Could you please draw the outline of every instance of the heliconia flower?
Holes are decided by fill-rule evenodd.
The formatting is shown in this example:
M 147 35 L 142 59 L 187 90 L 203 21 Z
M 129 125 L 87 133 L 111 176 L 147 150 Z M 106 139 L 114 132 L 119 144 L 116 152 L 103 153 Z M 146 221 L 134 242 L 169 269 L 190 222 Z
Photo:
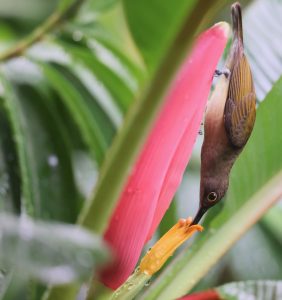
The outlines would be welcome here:
M 111 299 L 133 299 L 138 293 L 143 286 L 150 280 L 152 275 L 159 271 L 165 263 L 169 257 L 173 255 L 176 249 L 192 236 L 195 232 L 204 230 L 202 226 L 197 224 L 195 225 L 191 225 L 192 221 L 192 217 L 185 219 L 181 219 L 169 230 L 150 248 L 142 259 L 139 266 L 135 270 L 133 274 L 114 292 Z M 130 289 L 127 287 L 131 287 Z
M 192 217 L 187 219 L 181 219 L 165 234 L 160 238 L 157 242 L 146 254 L 140 263 L 140 271 L 148 275 L 152 275 L 158 271 L 164 264 L 170 256 L 172 256 L 176 249 L 188 239 L 197 231 L 202 231 L 203 227 L 199 224 L 190 226 L 192 222 Z
M 178 299 L 179 300 L 218 300 L 222 299 L 218 293 L 214 290 L 207 290 L 207 291 L 195 293 L 190 295 L 188 295 Z
M 143 246 L 152 236 L 168 207 L 181 181 L 184 172 L 190 158 L 193 146 L 196 139 L 206 104 L 216 66 L 226 44 L 229 28 L 227 23 L 221 22 L 210 28 L 199 36 L 192 51 L 188 56 L 180 69 L 167 94 L 164 105 L 146 141 L 113 213 L 107 229 L 103 238 L 110 244 L 115 251 L 116 257 L 112 265 L 101 273 L 101 281 L 109 287 L 115 289 L 123 283 L 132 272 L 140 256 Z

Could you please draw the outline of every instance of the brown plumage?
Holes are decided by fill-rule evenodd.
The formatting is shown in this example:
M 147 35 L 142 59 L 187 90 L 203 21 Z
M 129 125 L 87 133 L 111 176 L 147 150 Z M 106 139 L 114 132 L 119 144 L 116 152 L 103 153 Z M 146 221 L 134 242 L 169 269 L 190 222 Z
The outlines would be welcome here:
M 230 171 L 235 161 L 247 142 L 251 134 L 254 125 L 256 114 L 256 98 L 252 76 L 249 64 L 244 53 L 242 23 L 241 8 L 239 3 L 234 3 L 231 8 L 233 35 L 233 40 L 231 50 L 225 66 L 226 70 L 220 77 L 207 107 L 204 126 L 205 134 L 201 154 L 201 168 L 200 201 L 199 210 L 192 224 L 197 224 L 206 211 L 220 201 L 224 196 L 228 188 Z
M 225 120 L 225 127 L 229 140 L 235 147 L 242 148 L 246 143 L 252 131 L 254 125 L 256 113 L 256 98 L 253 83 L 251 72 L 246 56 L 243 54 L 234 67 L 231 73 L 231 76 L 228 93 L 224 114 Z

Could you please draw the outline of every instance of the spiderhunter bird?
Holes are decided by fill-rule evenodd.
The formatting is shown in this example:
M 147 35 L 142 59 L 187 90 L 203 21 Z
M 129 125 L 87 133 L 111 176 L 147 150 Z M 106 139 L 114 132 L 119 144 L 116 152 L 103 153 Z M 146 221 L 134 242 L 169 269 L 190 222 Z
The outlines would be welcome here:
M 204 126 L 204 139 L 201 151 L 201 169 L 200 192 L 200 200 L 199 209 L 192 223 L 196 225 L 207 210 L 218 203 L 224 196 L 228 188 L 230 171 L 234 163 L 246 144 L 252 132 L 256 116 L 256 98 L 252 76 L 249 64 L 244 53 L 242 19 L 241 8 L 238 2 L 231 6 L 233 38 L 230 53 L 223 72 L 215 71 L 219 78 L 206 110 Z

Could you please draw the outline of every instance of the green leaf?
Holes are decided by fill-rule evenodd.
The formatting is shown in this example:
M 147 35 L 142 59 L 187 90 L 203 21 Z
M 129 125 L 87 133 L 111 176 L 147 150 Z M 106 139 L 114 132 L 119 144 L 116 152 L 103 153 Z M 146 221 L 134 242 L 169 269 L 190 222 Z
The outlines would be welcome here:
M 72 4 L 78 0 L 62 0 L 61 2 L 60 0 L 58 7 L 58 11 L 64 11 L 69 7 L 72 5 L 74 5 Z
M 18 162 L 17 155 L 14 143 L 12 138 L 12 134 L 6 111 L 3 107 L 3 103 L 1 103 L 0 110 L 0 211 L 7 211 L 15 213 L 19 213 L 21 204 L 20 187 L 20 182 L 18 166 Z
M 109 256 L 109 252 L 101 240 L 101 239 L 78 227 L 73 225 L 53 224 L 45 222 L 35 222 L 24 216 L 20 218 L 16 218 L 9 215 L 0 214 L 0 261 L 2 265 L 13 266 L 14 270 L 14 275 L 21 279 L 34 278 L 46 284 L 62 284 L 85 279 L 92 273 L 95 268 L 105 262 Z
M 84 17 L 86 18 L 90 13 L 94 14 L 99 12 L 103 12 L 109 9 L 119 1 L 120 0 L 88 0 L 82 9 L 80 13 L 81 16 L 86 15 Z
M 131 73 L 135 73 L 130 80 L 136 77 L 143 77 L 144 66 L 140 54 L 135 45 L 130 33 L 125 19 L 122 5 L 122 1 L 117 1 L 118 3 L 109 12 L 97 16 L 97 13 L 88 11 L 86 13 L 87 17 L 78 19 L 64 27 L 63 36 L 67 33 L 71 36 L 73 41 L 78 42 L 85 37 L 88 39 L 95 40 L 101 44 L 112 53 L 115 58 L 121 62 L 120 66 L 130 70 Z M 109 63 L 112 59 L 109 61 L 105 60 L 111 68 L 112 64 Z M 105 58 L 110 56 L 108 55 L 103 57 Z M 87 5 L 83 6 L 87 9 Z M 105 53 L 107 51 L 103 51 L 102 54 Z M 93 18 L 90 17 L 92 13 Z
M 79 75 L 79 78 L 85 77 L 84 84 L 89 86 L 89 90 L 93 92 L 96 99 L 104 106 L 104 110 L 108 113 L 112 121 L 118 127 L 121 123 L 121 112 L 126 112 L 133 99 L 133 91 L 128 82 L 120 76 L 119 70 L 115 71 L 110 69 L 98 59 L 91 50 L 85 47 L 76 47 L 70 44 L 63 43 L 63 46 L 72 56 L 75 63 L 71 70 Z M 134 76 L 128 75 L 131 79 Z
M 266 280 L 264 281 L 250 281 L 229 283 L 222 286 L 216 288 L 216 290 L 223 299 L 230 300 L 236 300 L 257 299 L 268 299 L 277 300 L 281 299 L 282 295 L 282 281 L 272 281 Z
M 125 66 L 130 65 L 127 61 L 127 65 L 121 60 L 121 56 L 115 55 L 112 53 L 114 49 L 108 49 L 96 41 L 92 40 L 88 40 L 86 45 L 75 46 L 68 43 L 62 43 L 62 45 L 72 56 L 74 61 L 78 64 L 83 65 L 83 67 L 88 69 L 88 72 L 94 76 L 94 81 L 106 90 L 108 95 L 109 101 L 113 103 L 112 105 L 118 106 L 118 112 L 115 108 L 115 115 L 120 115 L 120 109 L 123 113 L 127 111 L 129 106 L 132 102 L 134 94 L 139 86 L 136 73 Z M 120 119 L 117 124 L 120 125 L 121 121 Z M 88 45 L 91 48 L 87 48 Z M 105 111 L 109 112 L 111 111 L 107 110 Z
M 280 245 L 281 247 L 282 243 L 282 222 L 281 218 L 282 212 L 281 204 L 280 206 L 279 204 L 274 207 L 265 215 L 261 221 L 262 226 L 269 235 L 277 241 Z
M 9 272 L 4 269 L 0 269 L 0 299 L 4 299 L 4 297 L 8 289 L 9 285 L 11 281 L 11 272 Z
M 123 73 L 122 76 L 124 82 L 127 83 L 130 88 L 133 92 L 137 92 L 140 84 L 144 79 L 145 71 L 131 58 L 127 54 L 124 50 L 125 44 L 122 49 L 120 45 L 115 45 L 111 40 L 104 37 L 97 37 L 94 33 L 93 37 L 96 41 L 96 52 L 100 50 L 100 60 L 106 64 L 106 59 L 103 59 L 103 55 L 107 57 L 111 52 L 111 60 L 114 62 L 111 64 L 108 61 L 109 69 L 111 67 L 113 72 L 116 72 L 117 75 Z M 128 78 L 130 78 L 130 82 L 128 84 Z M 95 51 L 95 47 L 92 51 Z M 113 68 L 113 65 L 117 66 Z M 120 69 L 122 66 L 123 70 Z M 97 46 L 98 43 L 98 48 Z
M 21 114 L 19 108 L 17 99 L 13 93 L 11 85 L 3 80 L 5 86 L 5 92 L 4 96 L 6 99 L 5 104 L 12 124 L 14 135 L 15 141 L 18 147 L 18 155 L 20 163 L 21 172 L 23 183 L 23 199 L 22 204 L 27 214 L 34 215 L 35 207 L 34 209 L 35 203 L 33 189 L 36 186 L 32 184 L 33 176 L 29 168 L 29 162 L 28 164 L 29 159 L 26 147 L 23 146 L 25 142 L 23 136 L 21 121 L 23 117 L 20 118 Z
M 169 0 L 145 0 L 141 1 L 129 0 L 123 0 L 124 7 L 128 23 L 134 39 L 144 58 L 144 59 L 150 70 L 154 70 L 160 61 L 168 47 L 171 43 L 184 19 L 188 14 L 192 15 L 192 11 L 196 5 L 197 1 L 178 0 L 177 3 Z
M 205 231 L 198 236 L 191 249 L 183 251 L 180 255 L 161 275 L 156 282 L 149 289 L 142 299 L 170 299 L 179 297 L 187 293 L 246 231 L 282 196 L 282 162 L 281 158 L 282 146 L 282 137 L 276 133 L 276 128 L 281 128 L 282 124 L 281 114 L 282 108 L 282 103 L 280 100 L 282 96 L 282 78 L 280 78 L 259 108 L 257 112 L 257 118 L 254 131 L 247 145 L 232 170 L 229 190 L 226 198 L 224 201 L 224 207 L 219 206 L 210 211 L 204 223 Z
M 164 235 L 174 224 L 176 224 L 178 218 L 177 214 L 177 210 L 176 199 L 173 199 L 161 222 L 159 226 L 159 235 L 160 237 Z
M 261 224 L 261 222 L 255 226 L 240 240 L 236 243 L 227 256 L 228 265 L 231 270 L 232 276 L 232 280 L 257 280 L 262 279 L 277 280 L 282 278 L 282 268 L 281 245 Z M 254 255 L 243 255 L 243 253 L 247 253 L 251 250 Z M 280 241 L 282 236 L 280 234 Z
M 86 44 L 78 46 L 74 43 L 57 41 L 56 43 L 43 43 L 32 48 L 29 52 L 29 57 L 41 66 L 44 74 L 48 80 L 49 87 L 55 90 L 62 100 L 75 122 L 77 127 L 81 133 L 82 137 L 99 165 L 103 162 L 106 151 L 111 142 L 117 128 L 120 124 L 122 120 L 122 114 L 119 106 L 123 106 L 123 110 L 127 110 L 128 106 L 132 99 L 133 93 L 129 88 L 129 84 L 125 83 L 118 74 L 119 70 L 114 72 L 104 65 L 95 54 L 90 50 Z
M 49 81 L 52 86 L 59 94 L 75 120 L 80 129 L 84 139 L 90 150 L 96 159 L 99 165 L 102 163 L 107 149 L 110 144 L 114 133 L 114 129 L 109 119 L 93 99 L 87 90 L 82 85 L 78 78 L 77 78 L 64 67 L 57 65 L 52 65 L 42 64 L 42 68 Z
M 10 84 L 3 78 L 5 91 L 3 97 L 4 104 L 11 125 L 18 156 L 20 168 L 22 185 L 22 209 L 29 215 L 38 218 L 63 220 L 69 222 L 74 222 L 77 216 L 80 204 L 79 196 L 74 183 L 70 153 L 68 152 L 69 146 L 62 128 L 63 122 L 51 101 L 44 101 L 42 95 L 36 90 L 29 85 L 23 84 Z M 68 203 L 66 208 L 66 199 L 68 199 Z

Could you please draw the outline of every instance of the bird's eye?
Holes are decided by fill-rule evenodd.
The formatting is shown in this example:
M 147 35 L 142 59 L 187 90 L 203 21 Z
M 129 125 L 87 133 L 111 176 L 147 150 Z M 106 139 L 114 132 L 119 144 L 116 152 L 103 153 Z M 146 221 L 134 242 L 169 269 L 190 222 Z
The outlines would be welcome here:
M 208 201 L 212 202 L 216 201 L 218 197 L 216 193 L 214 192 L 210 192 L 207 197 Z

